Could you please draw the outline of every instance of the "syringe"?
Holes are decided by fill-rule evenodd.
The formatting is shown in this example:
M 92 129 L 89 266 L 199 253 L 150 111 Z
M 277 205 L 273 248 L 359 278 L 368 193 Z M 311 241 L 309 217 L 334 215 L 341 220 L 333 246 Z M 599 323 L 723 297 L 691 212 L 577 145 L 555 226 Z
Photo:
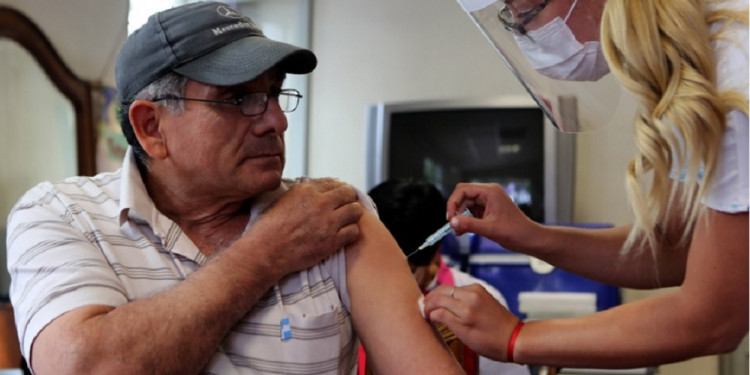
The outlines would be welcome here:
M 418 249 L 407 255 L 407 259 L 408 258 L 420 251 L 428 247 L 433 245 L 448 234 L 452 232 L 452 227 L 451 229 L 450 223 L 446 223 L 434 233 L 427 237 L 425 241 Z M 473 216 L 468 208 L 461 213 L 461 215 L 466 216 Z

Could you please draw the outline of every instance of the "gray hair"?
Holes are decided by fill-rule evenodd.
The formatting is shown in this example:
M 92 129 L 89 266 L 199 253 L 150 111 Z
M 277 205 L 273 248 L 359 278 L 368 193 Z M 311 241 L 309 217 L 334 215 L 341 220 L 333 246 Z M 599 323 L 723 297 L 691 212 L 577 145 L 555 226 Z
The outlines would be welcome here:
M 185 87 L 189 79 L 176 73 L 170 72 L 143 88 L 135 95 L 134 100 L 154 100 L 152 99 L 168 96 L 182 96 Z M 138 141 L 129 118 L 129 110 L 132 102 L 121 102 L 120 107 L 120 121 L 121 129 L 128 143 L 133 149 L 138 164 L 140 168 L 148 167 L 149 157 Z M 183 101 L 170 99 L 157 101 L 157 105 L 163 106 L 169 110 L 173 115 L 180 115 L 184 109 Z

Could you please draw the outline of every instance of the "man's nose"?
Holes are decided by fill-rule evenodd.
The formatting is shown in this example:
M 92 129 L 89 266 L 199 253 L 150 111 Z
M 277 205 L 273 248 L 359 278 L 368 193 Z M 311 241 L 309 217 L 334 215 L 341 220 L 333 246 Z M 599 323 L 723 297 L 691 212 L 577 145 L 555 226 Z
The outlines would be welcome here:
M 256 128 L 256 132 L 260 134 L 273 133 L 278 134 L 282 134 L 288 129 L 288 122 L 285 113 L 282 111 L 277 98 L 269 98 L 266 111 L 258 117 L 258 121 L 254 125 Z

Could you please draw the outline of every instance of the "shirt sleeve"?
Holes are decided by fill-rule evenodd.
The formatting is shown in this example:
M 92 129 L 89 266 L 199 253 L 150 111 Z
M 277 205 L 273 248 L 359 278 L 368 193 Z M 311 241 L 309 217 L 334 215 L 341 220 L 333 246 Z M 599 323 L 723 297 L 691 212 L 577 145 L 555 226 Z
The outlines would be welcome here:
M 351 311 L 350 299 L 348 293 L 346 278 L 346 265 L 345 250 L 342 249 L 334 255 L 334 257 L 326 261 L 326 263 L 330 263 L 334 269 L 330 272 L 338 288 L 341 300 L 347 311 Z M 356 189 L 357 195 L 360 202 L 366 210 L 373 212 L 377 217 L 377 211 L 373 202 L 369 196 L 359 189 Z
M 747 212 L 750 193 L 748 186 L 749 179 L 748 172 L 750 168 L 748 164 L 749 157 L 748 152 L 748 116 L 737 111 L 733 111 L 728 117 L 728 125 L 723 144 L 723 151 L 718 168 L 716 178 L 707 197 L 702 201 L 706 206 L 719 211 L 731 213 Z
M 14 309 L 16 327 L 23 356 L 30 359 L 32 342 L 41 330 L 55 318 L 78 307 L 93 304 L 115 306 L 127 303 L 127 298 L 117 277 L 100 250 L 92 242 L 96 242 L 96 232 L 85 230 L 79 206 L 68 200 L 49 183 L 43 183 L 28 191 L 11 211 L 8 220 L 7 249 L 8 270 L 11 276 L 10 296 Z

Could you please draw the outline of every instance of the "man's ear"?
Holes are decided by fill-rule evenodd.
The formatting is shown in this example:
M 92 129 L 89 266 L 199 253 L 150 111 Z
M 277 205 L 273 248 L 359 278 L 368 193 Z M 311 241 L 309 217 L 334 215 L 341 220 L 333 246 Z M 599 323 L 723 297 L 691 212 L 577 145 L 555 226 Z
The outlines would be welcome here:
M 138 141 L 149 156 L 158 159 L 164 159 L 168 154 L 166 142 L 160 129 L 160 120 L 161 108 L 156 103 L 145 100 L 136 100 L 130 105 L 129 117 L 132 127 Z

